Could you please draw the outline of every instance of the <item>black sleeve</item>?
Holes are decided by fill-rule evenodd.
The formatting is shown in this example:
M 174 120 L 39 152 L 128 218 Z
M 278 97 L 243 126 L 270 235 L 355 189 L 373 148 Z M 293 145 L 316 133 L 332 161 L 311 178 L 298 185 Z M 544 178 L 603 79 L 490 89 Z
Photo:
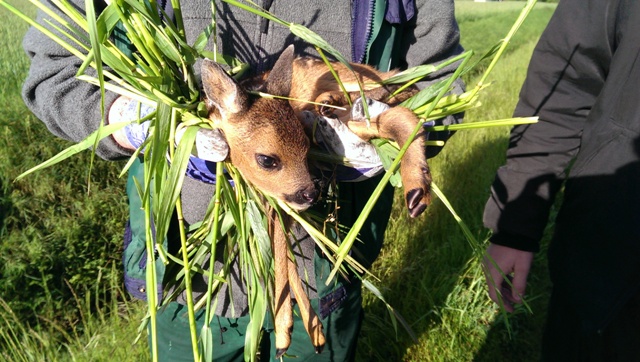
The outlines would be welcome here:
M 537 251 L 555 196 L 559 190 L 571 161 L 580 148 L 582 132 L 586 118 L 604 84 L 615 43 L 613 25 L 610 15 L 617 1 L 592 0 L 588 1 L 562 0 L 535 48 L 514 116 L 539 116 L 538 124 L 514 127 L 510 136 L 506 164 L 498 170 L 484 213 L 484 224 L 493 231 L 492 242 L 522 250 Z

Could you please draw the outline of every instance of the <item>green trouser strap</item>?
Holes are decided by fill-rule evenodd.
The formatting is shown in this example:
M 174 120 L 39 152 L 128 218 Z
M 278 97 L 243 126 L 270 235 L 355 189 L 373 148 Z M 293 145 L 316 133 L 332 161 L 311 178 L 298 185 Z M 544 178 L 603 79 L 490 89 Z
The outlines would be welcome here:
M 125 284 L 129 292 L 137 298 L 146 300 L 146 296 L 145 291 L 146 287 L 148 255 L 147 251 L 146 234 L 146 219 L 145 212 L 142 207 L 142 199 L 138 191 L 138 187 L 144 184 L 144 166 L 139 158 L 134 161 L 129 170 L 126 188 L 129 204 L 129 219 L 130 239 L 125 246 L 123 253 L 123 260 L 125 272 Z M 154 258 L 158 296 L 159 300 L 162 296 L 162 283 L 165 273 L 166 268 L 163 262 L 158 258 Z M 163 244 L 165 250 L 168 248 L 166 239 Z
M 372 31 L 369 43 L 367 47 L 366 63 L 373 66 L 382 71 L 387 71 L 399 67 L 400 63 L 398 57 L 394 54 L 398 54 L 402 43 L 401 39 L 403 24 L 391 24 L 385 21 L 386 0 L 376 0 L 374 10 L 372 27 Z
M 147 261 L 146 240 L 146 229 L 145 212 L 142 208 L 142 200 L 137 185 L 145 185 L 144 174 L 144 166 L 140 158 L 137 158 L 129 168 L 126 189 L 128 197 L 129 207 L 129 218 L 130 240 L 128 240 L 123 253 L 123 260 L 125 272 L 125 283 L 130 293 L 139 298 L 143 299 L 144 293 L 143 285 L 146 280 L 146 265 Z M 133 59 L 133 53 L 135 48 L 126 35 L 126 30 L 122 22 L 118 22 L 115 27 L 112 33 L 112 39 L 114 43 L 128 58 Z M 159 295 L 163 295 L 161 287 L 165 271 L 165 266 L 158 258 L 155 261 Z M 166 239 L 165 241 L 165 251 L 166 249 Z
M 130 59 L 133 59 L 133 55 L 135 48 L 131 42 L 126 35 L 127 31 L 121 21 L 118 21 L 112 33 L 112 40 L 114 44 L 119 50 L 123 52 L 124 55 Z

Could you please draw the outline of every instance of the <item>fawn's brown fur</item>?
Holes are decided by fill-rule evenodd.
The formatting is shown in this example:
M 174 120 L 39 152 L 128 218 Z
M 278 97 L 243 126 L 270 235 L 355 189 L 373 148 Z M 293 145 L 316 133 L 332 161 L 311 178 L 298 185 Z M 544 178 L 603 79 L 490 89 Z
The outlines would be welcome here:
M 349 120 L 349 113 L 334 112 L 323 106 L 317 107 L 304 101 L 343 106 L 348 104 L 333 75 L 322 61 L 310 58 L 295 58 L 292 46 L 283 52 L 272 70 L 259 78 L 260 90 L 274 95 L 291 97 L 303 101 L 291 101 L 252 97 L 216 63 L 205 60 L 202 67 L 202 80 L 211 119 L 223 132 L 230 149 L 230 160 L 246 180 L 263 192 L 299 211 L 309 208 L 317 199 L 320 191 L 309 170 L 307 159 L 310 143 L 299 117 L 306 111 L 317 111 L 325 116 L 339 117 L 356 134 L 366 141 L 378 137 L 396 140 L 402 147 L 417 126 L 418 120 L 413 112 L 403 107 L 393 107 L 370 120 L 370 124 Z M 291 291 L 299 305 L 305 326 L 317 351 L 321 351 L 325 342 L 320 321 L 310 305 L 309 299 L 303 289 L 294 261 L 290 259 L 287 229 L 293 221 L 286 214 L 282 223 L 276 218 L 276 212 L 269 208 L 269 233 L 272 238 L 275 268 L 275 307 L 276 357 L 282 356 L 290 344 L 290 331 L 293 324 L 291 305 Z M 419 135 L 408 149 L 402 161 L 400 170 L 408 209 L 413 218 L 423 212 L 430 201 L 429 190 L 431 179 L 425 155 L 423 135 Z M 391 76 L 396 72 L 382 73 L 366 65 L 352 64 L 355 74 L 339 62 L 332 64 L 353 100 L 360 96 L 358 83 L 365 85 L 365 96 L 394 106 L 416 93 L 414 87 L 392 98 L 388 98 L 394 89 L 374 84 Z

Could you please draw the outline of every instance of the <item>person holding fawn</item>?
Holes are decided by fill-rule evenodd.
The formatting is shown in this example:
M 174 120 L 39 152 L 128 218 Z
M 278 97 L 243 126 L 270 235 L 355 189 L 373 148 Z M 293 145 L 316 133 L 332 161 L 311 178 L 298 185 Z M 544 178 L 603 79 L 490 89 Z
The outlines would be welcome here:
M 327 1 L 263 1 L 264 8 L 282 19 L 308 26 L 355 63 L 369 63 L 384 71 L 443 61 L 461 52 L 458 29 L 455 21 L 452 0 L 424 1 Z M 325 340 L 318 344 L 312 343 L 300 317 L 295 315 L 289 345 L 281 347 L 274 337 L 273 326 L 265 324 L 260 358 L 295 357 L 300 360 L 347 361 L 354 359 L 357 339 L 363 317 L 360 284 L 357 278 L 341 278 L 327 286 L 324 281 L 332 265 L 300 226 L 291 227 L 295 238 L 296 270 L 289 273 L 307 276 L 302 279 L 303 288 L 308 291 L 309 305 L 322 323 Z M 100 94 L 98 88 L 73 78 L 81 62 L 32 28 L 25 37 L 24 46 L 31 59 L 31 68 L 23 93 L 26 104 L 56 135 L 74 141 L 80 141 L 98 127 Z M 313 48 L 294 38 L 286 28 L 217 1 L 217 51 L 250 64 L 253 76 L 270 70 L 288 45 L 295 44 L 300 55 L 313 55 Z M 230 273 L 228 283 L 217 294 L 217 308 L 211 326 L 214 331 L 213 359 L 217 361 L 243 360 L 246 328 L 249 322 L 247 294 L 237 264 Z M 192 225 L 201 221 L 214 192 L 215 176 L 214 163 L 234 154 L 234 144 L 225 134 L 203 132 L 198 134 L 196 142 L 213 145 L 213 149 L 203 150 L 190 164 L 181 192 L 185 223 Z M 125 234 L 125 285 L 133 296 L 145 299 L 144 225 L 140 212 L 139 197 L 135 191 L 135 180 L 144 177 L 139 160 L 130 170 L 128 188 L 131 207 Z M 185 308 L 185 295 L 158 312 L 159 361 L 193 361 Z M 362 230 L 359 238 L 366 242 L 358 247 L 359 261 L 366 267 L 370 266 L 380 251 L 393 197 L 393 189 L 388 186 Z M 129 157 L 143 142 L 147 132 L 143 125 L 132 126 L 99 143 L 96 153 L 107 160 Z M 340 210 L 340 221 L 349 226 L 358 215 L 379 180 L 379 176 L 358 177 L 359 183 L 341 182 L 341 194 L 349 200 Z M 188 40 L 192 41 L 211 22 L 209 1 L 184 0 L 180 2 Z M 113 123 L 130 120 L 141 112 L 138 102 L 107 92 L 108 122 Z M 291 202 L 305 209 L 318 195 L 310 184 L 303 191 L 290 190 Z M 276 159 L 263 152 L 255 158 L 265 168 L 277 168 Z M 192 278 L 197 299 L 206 288 L 206 278 L 198 274 Z M 210 73 L 203 72 L 203 85 L 214 93 L 218 84 L 204 81 Z M 446 76 L 453 71 L 452 66 L 433 76 L 430 81 Z M 172 16 L 170 2 L 163 2 L 162 15 Z M 267 186 L 280 181 L 264 176 L 261 180 Z M 168 238 L 169 250 L 176 250 L 176 240 Z M 450 117 L 440 122 L 458 122 L 459 118 Z M 252 141 L 256 145 L 268 144 L 271 140 Z M 39 21 L 44 24 L 47 16 L 39 12 Z M 202 326 L 204 314 L 198 313 L 198 323 Z M 213 107 L 212 113 L 230 110 Z M 220 267 L 219 260 L 213 260 L 213 268 Z M 78 7 L 83 8 L 84 1 L 76 0 Z M 106 4 L 96 0 L 97 8 Z M 79 101 L 85 111 L 78 112 Z

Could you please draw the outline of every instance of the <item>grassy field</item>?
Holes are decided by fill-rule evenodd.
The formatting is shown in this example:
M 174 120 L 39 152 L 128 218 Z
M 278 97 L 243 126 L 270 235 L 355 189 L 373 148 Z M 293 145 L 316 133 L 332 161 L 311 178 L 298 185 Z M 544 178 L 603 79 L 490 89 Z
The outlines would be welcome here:
M 547 287 L 544 260 L 539 260 L 531 276 L 528 297 L 533 314 L 522 308 L 508 318 L 508 325 L 498 310 L 488 299 L 479 262 L 481 256 L 475 246 L 469 244 L 444 206 L 439 201 L 429 207 L 427 216 L 417 220 L 409 220 L 400 206 L 395 212 L 382 256 L 374 266 L 374 273 L 381 278 L 386 298 L 407 319 L 418 336 L 418 343 L 413 343 L 402 330 L 396 336 L 380 303 L 373 296 L 366 299 L 367 314 L 359 354 L 360 360 L 450 361 L 537 361 L 541 326 L 543 322 Z M 431 162 L 435 182 L 440 185 L 454 207 L 479 240 L 486 244 L 487 231 L 482 227 L 482 212 L 496 168 L 503 163 L 509 129 L 498 128 L 460 132 L 452 137 L 442 152 Z M 540 33 L 555 8 L 549 4 L 538 4 L 514 39 L 490 78 L 492 84 L 481 98 L 482 107 L 468 112 L 465 118 L 468 122 L 511 117 L 525 73 L 528 61 Z M 463 46 L 482 54 L 504 36 L 522 8 L 522 3 L 509 2 L 491 3 L 457 2 L 456 7 Z M 479 72 L 475 72 L 466 79 L 468 86 L 474 85 Z
M 120 258 L 121 236 L 126 211 L 123 180 L 116 178 L 123 164 L 97 161 L 93 170 L 89 194 L 87 182 L 88 153 L 20 182 L 12 182 L 18 174 L 53 155 L 68 144 L 51 136 L 44 126 L 28 112 L 18 94 L 29 64 L 19 44 L 27 26 L 0 7 L 0 45 L 4 52 L 0 60 L 0 133 L 0 324 L 0 361 L 139 361 L 147 358 L 145 342 L 132 346 L 143 310 L 140 304 L 127 301 L 121 290 Z M 536 361 L 548 287 L 544 257 L 539 257 L 532 273 L 527 299 L 533 313 L 521 308 L 505 322 L 504 316 L 488 300 L 479 263 L 482 245 L 470 245 L 443 204 L 437 200 L 419 220 L 409 220 L 399 199 L 387 235 L 387 243 L 373 271 L 386 298 L 409 322 L 418 339 L 415 344 L 402 329 L 395 333 L 385 309 L 375 297 L 365 294 L 366 318 L 358 352 L 358 361 Z M 480 241 L 485 242 L 487 234 L 481 223 L 482 210 L 496 169 L 504 160 L 508 129 L 459 131 L 431 163 L 435 180 Z M 540 3 L 535 8 L 490 79 L 493 83 L 482 96 L 483 107 L 467 113 L 466 120 L 470 122 L 510 117 L 533 46 L 554 9 L 553 5 Z M 523 5 L 517 2 L 481 3 L 467 1 L 455 3 L 464 47 L 482 54 L 505 35 Z M 471 87 L 479 70 L 465 79 Z
M 117 178 L 122 164 L 97 161 L 92 172 L 91 185 L 87 184 L 87 166 L 91 160 L 87 152 L 62 166 L 53 168 L 18 182 L 13 181 L 20 173 L 52 156 L 70 144 L 53 137 L 43 125 L 26 108 L 20 96 L 20 89 L 28 69 L 28 60 L 21 46 L 21 40 L 27 28 L 25 23 L 0 6 L 0 48 L 2 52 L 0 59 L 0 210 L 0 361 L 102 360 L 91 355 L 102 356 L 104 361 L 137 359 L 128 345 L 135 337 L 139 317 L 122 312 L 130 309 L 121 292 L 121 261 L 122 230 L 126 209 L 123 180 Z M 35 13 L 26 0 L 12 1 L 21 9 Z

